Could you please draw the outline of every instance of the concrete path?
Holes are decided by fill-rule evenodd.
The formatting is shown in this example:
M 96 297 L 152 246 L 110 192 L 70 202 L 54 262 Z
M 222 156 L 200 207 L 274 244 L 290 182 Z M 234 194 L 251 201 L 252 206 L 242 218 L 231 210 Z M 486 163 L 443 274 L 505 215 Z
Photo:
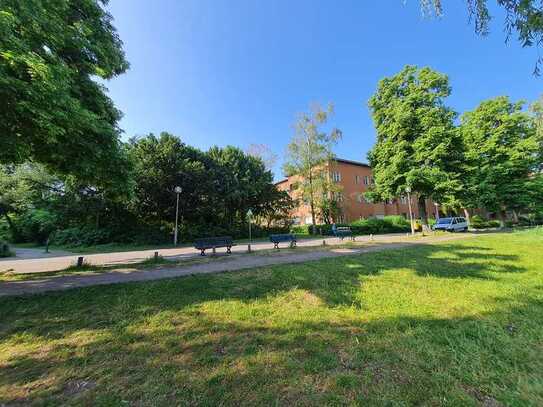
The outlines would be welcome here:
M 191 247 L 182 247 L 184 248 L 161 249 L 95 254 L 83 254 L 85 263 L 94 265 L 113 266 L 121 264 L 132 264 L 141 262 L 152 257 L 157 250 L 163 258 L 177 261 L 189 258 L 199 257 L 199 251 Z M 42 251 L 42 256 L 14 258 L 0 260 L 0 272 L 7 271 L 18 273 L 48 272 L 61 270 L 76 264 L 78 254 L 65 252 L 56 256 L 44 257 Z M 322 245 L 323 239 L 303 239 L 298 242 L 298 246 L 303 247 L 319 246 Z M 387 242 L 405 236 L 405 234 L 388 234 L 373 237 L 375 241 Z M 258 242 L 252 244 L 252 249 L 256 251 L 261 250 L 268 250 L 273 248 L 273 244 L 269 242 Z M 232 248 L 232 253 L 241 253 L 247 251 L 247 244 L 240 244 Z M 332 245 L 340 243 L 339 238 L 326 238 L 326 244 Z M 370 236 L 361 236 L 356 238 L 357 241 L 370 241 Z M 39 253 L 40 249 L 18 249 L 21 250 L 32 250 Z M 225 252 L 226 249 L 217 249 L 217 253 Z
M 360 242 L 360 247 L 347 248 L 331 247 L 327 249 L 318 248 L 296 252 L 291 250 L 268 253 L 245 255 L 221 256 L 207 262 L 175 266 L 177 267 L 140 270 L 129 269 L 100 273 L 87 272 L 83 274 L 56 276 L 46 276 L 32 280 L 0 282 L 0 296 L 10 296 L 40 293 L 50 291 L 64 290 L 79 287 L 141 281 L 147 281 L 199 274 L 214 273 L 268 266 L 277 264 L 298 263 L 318 260 L 326 258 L 349 255 L 355 255 L 364 253 L 446 241 L 467 238 L 473 236 L 464 234 L 416 239 L 396 238 L 396 242 L 389 242 L 382 240 L 371 245 Z
M 21 248 L 13 247 L 10 249 L 15 251 L 15 258 L 0 258 L 0 272 L 2 269 L 2 264 L 7 263 L 13 261 L 33 259 L 56 258 L 58 257 L 73 256 L 76 254 L 68 251 L 56 250 L 51 250 L 47 253 L 41 248 Z

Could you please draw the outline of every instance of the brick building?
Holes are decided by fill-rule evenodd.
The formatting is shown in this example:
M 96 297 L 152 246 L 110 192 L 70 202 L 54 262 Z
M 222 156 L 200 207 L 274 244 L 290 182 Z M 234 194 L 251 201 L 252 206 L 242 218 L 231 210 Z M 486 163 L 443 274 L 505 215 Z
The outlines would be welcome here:
M 370 203 L 365 199 L 364 194 L 370 187 L 373 182 L 372 170 L 369 165 L 359 162 L 342 159 L 334 159 L 327 164 L 327 171 L 331 180 L 339 184 L 341 191 L 337 197 L 341 210 L 341 214 L 338 219 L 333 220 L 338 223 L 347 223 L 362 218 L 368 218 L 372 217 L 381 218 L 388 215 L 402 215 L 407 218 L 409 217 L 409 209 L 407 197 L 403 196 L 385 203 Z M 299 192 L 294 188 L 300 177 L 295 175 L 276 183 L 277 189 L 288 191 L 292 198 L 298 199 L 299 205 L 293 213 L 294 223 L 299 224 L 311 224 L 311 215 L 309 206 L 299 199 Z M 411 196 L 411 204 L 414 218 L 420 217 L 415 196 Z M 435 216 L 436 208 L 429 199 L 426 203 L 427 214 L 431 217 Z M 317 224 L 323 221 L 317 218 Z

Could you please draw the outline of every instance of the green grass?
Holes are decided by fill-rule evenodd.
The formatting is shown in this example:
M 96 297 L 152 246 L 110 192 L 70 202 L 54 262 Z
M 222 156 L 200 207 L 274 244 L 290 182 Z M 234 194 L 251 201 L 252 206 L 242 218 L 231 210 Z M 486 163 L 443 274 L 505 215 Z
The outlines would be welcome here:
M 542 273 L 543 229 L 364 254 L 294 265 L 142 283 L 94 287 L 32 297 L 0 299 L 0 403 L 51 405 L 330 405 L 543 405 L 543 278 Z

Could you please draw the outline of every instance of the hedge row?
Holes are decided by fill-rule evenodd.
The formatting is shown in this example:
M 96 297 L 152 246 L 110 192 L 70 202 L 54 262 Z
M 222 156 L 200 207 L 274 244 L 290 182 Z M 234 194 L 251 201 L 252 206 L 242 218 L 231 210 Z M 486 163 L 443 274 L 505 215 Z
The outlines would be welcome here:
M 410 231 L 410 222 L 401 216 L 387 216 L 382 219 L 375 218 L 363 219 L 357 220 L 348 224 L 337 224 L 336 227 L 350 227 L 354 235 L 382 234 L 389 233 L 404 233 Z M 299 225 L 291 227 L 291 233 L 303 235 L 310 235 L 312 232 L 312 225 Z M 316 226 L 317 233 L 324 235 L 332 235 L 332 225 L 326 224 Z

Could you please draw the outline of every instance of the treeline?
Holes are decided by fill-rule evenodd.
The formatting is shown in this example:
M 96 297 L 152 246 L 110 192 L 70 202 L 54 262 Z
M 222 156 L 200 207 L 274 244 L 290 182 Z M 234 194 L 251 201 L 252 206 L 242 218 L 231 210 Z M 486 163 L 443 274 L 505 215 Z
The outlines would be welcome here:
M 253 229 L 255 235 L 267 233 L 272 226 L 283 231 L 289 227 L 289 211 L 294 205 L 287 193 L 278 191 L 273 184 L 273 177 L 260 158 L 250 155 L 235 147 L 213 148 L 203 151 L 185 144 L 178 138 L 166 132 L 157 137 L 152 134 L 131 140 L 122 146 L 122 159 L 117 161 L 117 170 L 124 174 L 100 185 L 82 184 L 75 177 L 54 175 L 43 166 L 29 162 L 18 165 L 4 165 L 0 167 L 0 238 L 21 242 L 36 241 L 44 243 L 49 237 L 53 243 L 68 245 L 88 245 L 112 242 L 147 243 L 162 243 L 171 241 L 175 219 L 176 201 L 175 187 L 181 187 L 179 206 L 179 235 L 181 241 L 191 240 L 195 237 L 228 234 L 238 238 L 246 235 L 248 227 L 246 213 L 251 208 L 258 226 Z
M 473 110 L 460 115 L 446 104 L 452 90 L 447 76 L 430 68 L 406 66 L 400 73 L 381 80 L 369 104 L 377 132 L 377 141 L 368 155 L 376 182 L 369 196 L 375 200 L 387 200 L 410 192 L 417 197 L 422 220 L 426 222 L 425 201 L 430 198 L 439 203 L 442 209 L 452 212 L 469 214 L 481 209 L 495 215 L 503 226 L 509 218 L 516 223 L 522 215 L 531 219 L 543 218 L 543 104 L 540 100 L 526 109 L 523 102 L 514 102 L 503 96 L 483 101 Z

